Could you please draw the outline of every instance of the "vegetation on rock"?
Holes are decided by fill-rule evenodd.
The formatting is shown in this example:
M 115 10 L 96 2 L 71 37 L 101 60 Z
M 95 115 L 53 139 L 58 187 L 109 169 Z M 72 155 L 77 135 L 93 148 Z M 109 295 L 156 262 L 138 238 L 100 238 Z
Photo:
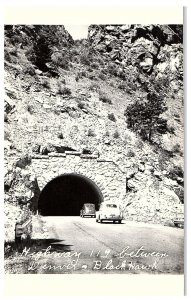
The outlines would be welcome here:
M 127 126 L 133 130 L 139 133 L 144 140 L 152 141 L 152 138 L 155 133 L 165 134 L 167 130 L 167 121 L 159 116 L 167 110 L 165 103 L 165 101 L 162 96 L 161 96 L 156 93 L 148 93 L 146 99 L 136 100 L 135 103 L 128 105 L 125 111 L 125 115 L 127 119 Z

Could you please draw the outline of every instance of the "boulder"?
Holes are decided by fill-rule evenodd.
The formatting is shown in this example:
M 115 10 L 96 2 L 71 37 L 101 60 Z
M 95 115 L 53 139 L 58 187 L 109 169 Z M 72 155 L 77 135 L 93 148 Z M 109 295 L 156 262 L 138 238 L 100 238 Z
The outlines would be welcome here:
M 155 170 L 153 174 L 156 178 L 157 176 L 157 179 L 162 180 L 162 173 L 158 171 Z
M 137 191 L 137 182 L 135 180 L 131 179 L 130 178 L 127 182 L 127 190 L 135 192 Z
M 35 69 L 35 73 L 38 75 L 42 75 L 43 72 L 41 70 L 37 69 Z
M 144 172 L 145 170 L 145 166 L 144 162 L 141 162 L 139 165 L 138 169 L 140 172 Z

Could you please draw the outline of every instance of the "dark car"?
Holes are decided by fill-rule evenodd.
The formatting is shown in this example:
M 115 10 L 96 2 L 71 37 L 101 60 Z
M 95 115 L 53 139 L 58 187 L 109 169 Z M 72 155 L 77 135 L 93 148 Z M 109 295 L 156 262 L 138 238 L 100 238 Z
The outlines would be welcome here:
M 80 211 L 80 216 L 83 217 L 87 216 L 94 217 L 95 219 L 96 215 L 95 205 L 91 203 L 85 203 Z

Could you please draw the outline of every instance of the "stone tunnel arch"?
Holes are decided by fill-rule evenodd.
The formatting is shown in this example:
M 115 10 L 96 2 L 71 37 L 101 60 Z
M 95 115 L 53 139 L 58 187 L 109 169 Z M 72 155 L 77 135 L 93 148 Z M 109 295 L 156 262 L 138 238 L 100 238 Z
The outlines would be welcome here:
M 101 190 L 94 181 L 83 175 L 74 173 L 70 173 L 68 174 L 64 174 L 57 177 L 48 182 L 41 192 L 39 197 L 38 206 L 38 210 L 39 214 L 46 216 L 75 216 L 80 214 L 80 210 L 84 203 L 94 203 L 97 211 L 99 205 L 103 200 L 103 196 Z

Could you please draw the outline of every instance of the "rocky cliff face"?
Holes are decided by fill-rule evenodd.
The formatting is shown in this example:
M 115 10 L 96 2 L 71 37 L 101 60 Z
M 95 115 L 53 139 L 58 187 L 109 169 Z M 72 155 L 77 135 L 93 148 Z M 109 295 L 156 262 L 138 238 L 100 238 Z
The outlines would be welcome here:
M 131 101 L 143 101 L 148 94 L 152 84 L 157 93 L 167 102 L 168 111 L 162 115 L 167 119 L 170 134 L 167 133 L 160 137 L 160 142 L 166 150 L 172 150 L 168 142 L 174 140 L 173 129 L 176 126 L 176 139 L 178 136 L 178 143 L 180 144 L 183 138 L 182 129 L 178 126 L 183 125 L 183 105 L 183 56 L 182 33 L 182 26 L 174 25 L 90 25 L 88 37 L 90 48 L 97 50 L 108 63 L 105 67 L 110 74 L 121 80 L 118 87 L 131 95 Z M 180 123 L 177 119 L 178 114 L 181 120 Z M 181 150 L 183 153 L 183 147 L 180 146 Z
M 181 27 L 164 26 L 116 25 L 90 25 L 88 40 L 74 41 L 63 26 L 5 26 L 5 118 L 5 212 L 7 217 L 6 226 L 13 229 L 15 219 L 23 218 L 22 212 L 31 214 L 37 205 L 39 193 L 38 181 L 30 169 L 31 156 L 35 154 L 46 156 L 51 152 L 62 153 L 69 150 L 76 150 L 84 153 L 97 154 L 104 159 L 112 160 L 123 169 L 127 179 L 127 194 L 122 203 L 125 217 L 132 220 L 169 224 L 169 215 L 173 219 L 177 212 L 179 203 L 183 201 L 183 78 Z M 127 105 L 133 103 L 137 100 L 142 101 L 146 99 L 150 87 L 154 88 L 160 95 L 166 99 L 168 108 L 163 117 L 167 120 L 167 130 L 163 135 L 155 135 L 152 144 L 146 140 L 142 140 L 140 136 L 127 127 L 126 119 L 124 115 Z
M 141 69 L 146 73 L 150 74 L 153 70 L 154 66 L 162 59 L 162 55 L 158 53 L 164 50 L 161 48 L 166 45 L 170 46 L 176 44 L 180 45 L 177 47 L 172 47 L 177 49 L 179 53 L 176 53 L 176 64 L 177 70 L 181 66 L 182 69 L 180 58 L 180 53 L 179 49 L 182 39 L 180 35 L 173 30 L 170 26 L 152 25 L 145 25 L 147 26 L 139 25 L 91 25 L 88 32 L 88 36 L 91 46 L 110 58 L 114 62 L 125 67 L 129 65 L 133 66 L 137 66 Z M 171 47 L 166 47 L 168 52 L 171 51 Z

